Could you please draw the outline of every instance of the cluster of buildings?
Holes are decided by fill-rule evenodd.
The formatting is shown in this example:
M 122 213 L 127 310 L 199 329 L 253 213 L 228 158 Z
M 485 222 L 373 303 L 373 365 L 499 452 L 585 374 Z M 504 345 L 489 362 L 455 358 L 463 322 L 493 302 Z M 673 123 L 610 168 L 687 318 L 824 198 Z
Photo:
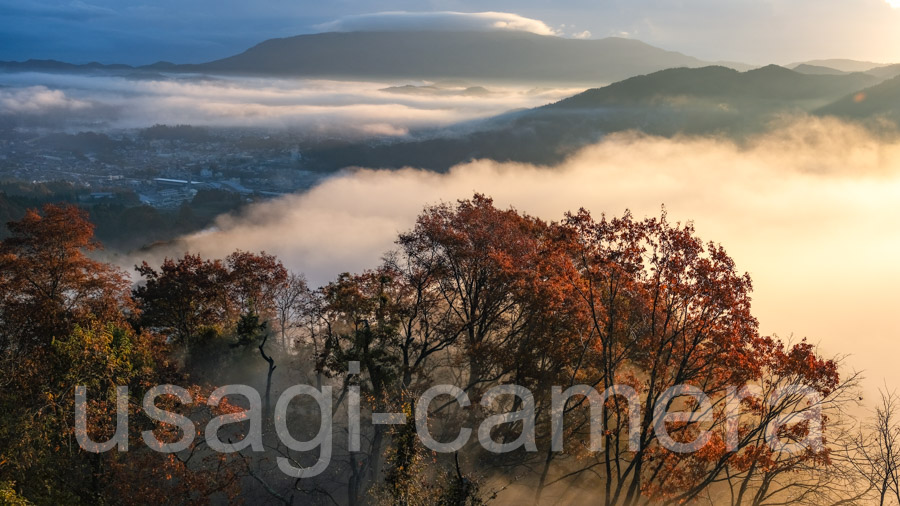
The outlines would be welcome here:
M 77 147 L 78 136 L 67 136 L 62 146 L 46 139 L 59 139 L 60 133 L 53 137 L 9 138 L 0 135 L 0 174 L 4 179 L 26 182 L 66 181 L 78 188 L 79 198 L 88 201 L 98 201 L 123 199 L 163 209 L 176 208 L 204 189 L 225 191 L 248 197 L 275 196 L 309 188 L 320 179 L 319 175 L 303 168 L 302 155 L 297 147 L 281 149 L 236 149 L 218 138 L 207 142 L 147 141 L 135 135 L 111 139 L 102 149 L 92 150 L 91 146 Z

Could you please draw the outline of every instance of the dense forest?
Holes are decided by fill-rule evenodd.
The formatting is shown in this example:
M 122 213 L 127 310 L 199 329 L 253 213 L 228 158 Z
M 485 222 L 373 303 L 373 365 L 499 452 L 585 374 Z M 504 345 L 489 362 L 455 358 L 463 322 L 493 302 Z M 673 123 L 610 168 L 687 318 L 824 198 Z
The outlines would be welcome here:
M 265 252 L 236 251 L 220 260 L 189 253 L 154 266 L 144 262 L 129 273 L 91 257 L 99 245 L 88 213 L 69 204 L 47 204 L 10 223 L 0 253 L 0 504 L 398 504 L 402 505 L 559 504 L 866 504 L 900 498 L 897 396 L 887 391 L 873 414 L 859 408 L 858 375 L 839 357 L 825 356 L 809 342 L 761 335 L 751 308 L 752 284 L 720 244 L 701 241 L 690 224 L 669 223 L 664 211 L 656 218 L 594 216 L 582 209 L 550 223 L 512 209 L 498 209 L 487 196 L 427 207 L 376 267 L 362 273 L 346 273 L 317 289 Z

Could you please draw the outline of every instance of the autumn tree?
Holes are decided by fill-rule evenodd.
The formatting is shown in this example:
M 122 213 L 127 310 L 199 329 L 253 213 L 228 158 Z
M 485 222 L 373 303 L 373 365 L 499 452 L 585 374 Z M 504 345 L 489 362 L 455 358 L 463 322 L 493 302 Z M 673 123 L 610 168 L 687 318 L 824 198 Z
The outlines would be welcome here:
M 470 199 L 426 207 L 379 265 L 357 274 L 345 273 L 316 291 L 269 254 L 237 251 L 219 261 L 188 254 L 155 267 L 142 263 L 132 299 L 122 272 L 85 256 L 96 245 L 80 210 L 51 206 L 11 225 L 12 237 L 0 244 L 0 317 L 3 375 L 0 379 L 0 495 L 66 503 L 127 502 L 126 481 L 145 499 L 161 503 L 176 495 L 189 504 L 260 493 L 275 501 L 345 497 L 348 504 L 481 504 L 489 498 L 465 467 L 491 476 L 493 480 L 533 484 L 533 503 L 544 504 L 564 499 L 572 490 L 593 490 L 604 505 L 714 503 L 718 504 L 837 503 L 865 497 L 866 491 L 827 484 L 851 465 L 868 471 L 866 482 L 889 496 L 898 479 L 891 467 L 893 404 L 886 405 L 852 456 L 835 451 L 847 441 L 842 409 L 855 390 L 857 376 L 839 374 L 840 360 L 824 358 L 813 345 L 761 335 L 751 309 L 751 282 L 721 245 L 702 241 L 690 224 L 670 223 L 667 218 L 595 217 L 583 210 L 550 223 L 511 208 L 499 210 L 489 197 L 476 194 Z M 187 382 L 187 375 L 205 377 L 200 360 L 214 360 L 219 379 L 235 372 L 222 364 L 265 365 L 266 414 L 277 386 L 276 367 L 334 388 L 331 418 L 339 434 L 351 432 L 344 410 L 355 404 L 362 413 L 360 444 L 334 448 L 332 467 L 316 478 L 289 480 L 271 462 L 280 456 L 299 466 L 313 457 L 276 441 L 266 423 L 263 455 L 252 452 L 212 459 L 200 443 L 163 461 L 148 449 L 123 455 L 91 456 L 74 449 L 71 417 L 73 385 L 89 386 L 92 435 L 100 440 L 114 433 L 115 385 L 130 386 L 131 442 L 143 428 L 173 439 L 179 431 L 143 416 L 133 400 L 155 382 Z M 413 413 L 424 412 L 431 435 L 442 441 L 497 414 L 522 410 L 533 407 L 534 425 L 520 419 L 492 426 L 488 436 L 496 443 L 520 442 L 513 452 L 492 453 L 470 439 L 452 456 L 427 452 L 417 437 Z M 470 399 L 468 407 L 447 399 L 417 406 L 420 394 L 436 383 L 455 383 Z M 178 412 L 207 418 L 215 413 L 164 396 L 157 402 Z M 294 405 L 286 415 L 305 431 L 313 411 Z M 526 387 L 533 395 L 484 396 L 490 389 L 514 385 Z M 391 426 L 373 423 L 375 413 L 399 412 L 403 419 Z M 78 478 L 68 486 L 47 487 L 67 471 Z M 207 388 L 193 385 L 190 392 L 201 405 Z M 676 422 L 662 417 L 671 410 L 688 413 Z M 534 448 L 523 444 L 528 431 L 534 431 Z M 281 350 L 271 347 L 277 331 Z M 703 402 L 684 388 L 703 393 Z
M 122 398 L 131 420 L 125 435 L 132 448 L 141 442 L 141 431 L 162 425 L 142 415 L 138 399 L 152 386 L 165 383 L 188 384 L 163 336 L 133 330 L 128 322 L 137 316 L 124 274 L 112 265 L 89 259 L 85 253 L 101 247 L 92 237 L 92 227 L 83 212 L 73 207 L 47 205 L 41 214 L 31 209 L 21 221 L 10 223 L 11 237 L 2 242 L 2 283 L 0 359 L 0 493 L 6 498 L 27 500 L 37 504 L 92 504 L 151 501 L 153 497 L 186 497 L 184 502 L 203 503 L 213 494 L 230 494 L 238 480 L 215 470 L 226 470 L 228 466 L 195 463 L 190 466 L 147 449 L 121 454 L 114 452 L 95 454 L 81 450 L 76 429 L 75 388 L 86 388 L 85 435 L 96 441 L 107 441 L 115 432 L 119 387 L 127 387 L 130 395 Z M 128 494 L 122 494 L 123 470 L 127 468 Z M 213 488 L 202 487 L 212 477 L 218 480 Z
M 22 220 L 9 223 L 10 237 L 0 243 L 0 356 L 0 411 L 3 421 L 0 431 L 0 476 L 10 477 L 27 497 L 42 497 L 47 484 L 62 476 L 73 461 L 69 424 L 71 413 L 61 408 L 71 401 L 73 383 L 66 380 L 77 364 L 59 358 L 63 345 L 73 339 L 87 335 L 83 329 L 96 327 L 98 322 L 117 328 L 110 336 L 123 337 L 115 342 L 121 346 L 128 332 L 125 315 L 132 307 L 126 278 L 116 267 L 88 258 L 87 253 L 101 247 L 93 238 L 93 228 L 83 211 L 71 206 L 46 205 L 41 212 L 30 209 Z M 53 496 L 82 495 L 78 490 L 57 487 L 49 492 Z M 103 365 L 105 372 L 116 370 L 116 360 Z M 109 357 L 98 353 L 98 364 Z M 135 356 L 142 354 L 134 347 Z
M 142 327 L 157 329 L 189 348 L 206 328 L 218 333 L 222 332 L 229 314 L 228 286 L 230 277 L 227 269 L 220 260 L 205 260 L 198 255 L 186 254 L 178 260 L 166 258 L 158 270 L 144 262 L 135 268 L 144 282 L 133 290 L 133 295 L 141 311 L 139 322 Z
M 281 348 L 284 353 L 294 348 L 291 337 L 296 329 L 308 328 L 311 319 L 314 319 L 316 314 L 314 297 L 312 292 L 309 288 L 306 279 L 302 275 L 290 272 L 287 278 L 283 283 L 276 286 L 273 296 L 275 315 L 274 319 L 278 329 Z
M 236 251 L 223 260 L 203 259 L 200 255 L 187 253 L 180 260 L 166 258 L 158 270 L 145 262 L 135 268 L 143 281 L 132 291 L 141 311 L 140 324 L 144 327 L 159 330 L 188 347 L 206 331 L 221 335 L 234 330 L 242 315 L 257 313 L 265 320 L 275 316 L 275 298 L 277 289 L 287 281 L 287 271 L 277 259 L 271 255 Z
M 0 345 L 25 352 L 35 347 L 46 347 L 54 337 L 64 337 L 79 323 L 87 323 L 93 318 L 105 321 L 122 321 L 122 315 L 131 309 L 131 300 L 128 294 L 129 281 L 120 270 L 110 265 L 89 258 L 86 254 L 101 247 L 93 238 L 93 225 L 88 221 L 86 213 L 73 206 L 47 204 L 41 211 L 28 210 L 22 220 L 9 223 L 10 236 L 0 243 Z
M 538 452 L 518 451 L 503 455 L 487 454 L 472 441 L 463 452 L 486 469 L 536 471 L 535 502 L 545 500 L 545 489 L 558 489 L 591 475 L 606 504 L 634 505 L 646 500 L 677 502 L 692 501 L 733 485 L 737 502 L 758 504 L 794 493 L 783 480 L 792 473 L 829 463 L 827 449 L 816 448 L 791 457 L 767 449 L 769 423 L 784 416 L 799 422 L 777 434 L 780 440 L 802 440 L 809 428 L 803 417 L 826 412 L 844 398 L 854 381 L 839 382 L 836 363 L 818 356 L 813 347 L 800 343 L 787 348 L 779 340 L 759 335 L 750 307 L 751 283 L 719 244 L 701 242 L 690 225 L 672 224 L 665 219 L 593 218 L 585 210 L 549 224 L 512 209 L 498 210 L 489 198 L 476 194 L 473 199 L 427 207 L 379 268 L 359 275 L 345 274 L 322 290 L 321 326 L 326 337 L 319 368 L 348 385 L 360 385 L 373 401 L 372 410 L 402 410 L 437 378 L 454 378 L 475 404 L 462 412 L 451 402 L 426 407 L 437 432 L 457 433 L 459 426 L 476 424 L 490 414 L 520 410 L 522 400 L 515 396 L 479 406 L 480 393 L 494 386 L 513 383 L 532 390 Z M 800 385 L 822 397 L 818 404 L 796 393 L 773 406 L 745 399 L 736 448 L 725 449 L 730 388 L 760 387 L 766 399 L 784 387 Z M 377 426 L 369 436 L 370 450 L 350 459 L 352 490 L 377 481 L 384 453 L 396 450 L 392 445 L 381 448 L 389 433 Z M 629 405 L 623 391 L 613 390 L 600 411 L 603 451 L 586 444 L 595 422 L 593 401 L 577 394 L 555 407 L 550 390 L 583 386 L 605 393 L 623 386 L 639 397 L 640 407 Z M 690 453 L 674 452 L 659 440 L 659 413 L 676 407 L 692 411 L 691 422 L 664 425 L 673 441 L 685 444 L 707 431 L 710 439 Z M 497 441 L 515 441 L 525 428 L 518 422 L 496 426 L 490 436 Z M 711 405 L 694 405 L 690 396 L 670 392 L 683 384 L 704 391 Z M 553 449 L 555 409 L 561 409 L 565 452 Z M 360 362 L 361 374 L 352 378 L 345 373 L 350 361 Z
M 850 457 L 856 470 L 871 486 L 877 495 L 877 501 L 879 505 L 890 503 L 900 504 L 900 411 L 900 396 L 894 391 L 883 389 L 879 393 L 878 405 L 874 409 L 873 415 L 862 424 L 853 442 Z
M 228 272 L 227 288 L 229 297 L 240 313 L 257 312 L 267 319 L 275 317 L 276 309 L 276 297 L 280 289 L 287 283 L 289 275 L 282 263 L 274 256 L 263 252 L 258 254 L 239 250 L 232 253 L 226 257 L 225 262 Z
M 543 225 L 536 220 L 522 216 L 514 210 L 500 210 L 493 206 L 492 200 L 482 195 L 475 195 L 473 199 L 459 201 L 456 205 L 442 204 L 425 209 L 410 232 L 400 235 L 398 243 L 405 258 L 417 271 L 430 274 L 433 284 L 430 288 L 439 298 L 442 312 L 433 323 L 443 339 L 457 344 L 464 349 L 467 376 L 465 390 L 476 392 L 486 384 L 500 378 L 513 367 L 510 356 L 502 352 L 503 348 L 517 342 L 527 326 L 528 314 L 515 298 L 515 279 L 507 266 L 509 262 L 520 262 L 528 257 L 533 242 L 532 229 Z
M 824 431 L 828 413 L 846 400 L 856 382 L 854 376 L 840 383 L 836 362 L 822 358 L 804 342 L 788 347 L 776 339 L 760 336 L 750 309 L 750 277 L 736 271 L 735 264 L 720 245 L 699 241 L 690 225 L 669 224 L 664 213 L 660 219 L 635 220 L 628 214 L 620 218 L 594 220 L 585 210 L 569 216 L 561 225 L 571 260 L 579 273 L 572 283 L 590 317 L 584 336 L 589 336 L 592 348 L 586 363 L 574 360 L 569 366 L 574 377 L 604 393 L 617 385 L 627 387 L 641 402 L 632 407 L 623 393 L 614 391 L 603 404 L 602 417 L 603 451 L 585 451 L 578 441 L 586 441 L 592 407 L 582 395 L 568 400 L 562 407 L 571 439 L 566 451 L 580 456 L 581 464 L 553 476 L 549 465 L 558 456 L 548 453 L 537 488 L 538 501 L 544 488 L 587 474 L 595 475 L 605 504 L 633 505 L 648 499 L 668 504 L 682 503 L 715 494 L 723 482 L 733 489 L 735 504 L 764 504 L 796 493 L 789 476 L 818 465 L 829 466 L 828 447 L 811 447 L 792 455 L 776 449 L 783 443 L 801 441 L 812 432 L 812 421 L 821 420 Z M 756 388 L 755 394 L 737 402 L 745 413 L 735 429 L 728 410 L 732 392 Z M 658 415 L 675 408 L 691 412 L 687 422 L 667 423 Z M 692 396 L 671 389 L 685 386 L 703 392 L 709 404 L 698 404 Z M 774 420 L 792 420 L 781 428 L 774 441 L 767 431 Z M 672 443 L 684 444 L 700 441 L 690 452 L 670 450 Z M 729 426 L 740 434 L 730 447 L 725 444 Z M 665 445 L 659 438 L 661 425 L 670 438 Z

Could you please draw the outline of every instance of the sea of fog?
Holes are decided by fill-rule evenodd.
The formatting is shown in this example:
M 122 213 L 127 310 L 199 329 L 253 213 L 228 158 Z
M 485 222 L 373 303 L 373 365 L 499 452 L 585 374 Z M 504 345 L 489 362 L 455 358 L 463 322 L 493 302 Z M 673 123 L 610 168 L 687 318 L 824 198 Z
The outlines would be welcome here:
M 205 75 L 170 75 L 139 73 L 132 75 L 108 75 L 21 72 L 0 74 L 0 116 L 25 124 L 56 125 L 67 130 L 140 128 L 160 124 L 184 124 L 215 127 L 294 128 L 344 135 L 381 136 L 405 135 L 411 129 L 437 127 L 496 115 L 510 110 L 539 106 L 577 93 L 581 89 L 501 84 L 496 85 L 458 81 L 421 82 L 413 81 L 380 82 L 209 76 Z
M 125 268 L 146 257 L 156 261 L 188 250 L 219 258 L 236 249 L 272 252 L 315 284 L 327 283 L 339 273 L 375 267 L 399 233 L 410 228 L 424 205 L 486 193 L 501 207 L 511 206 L 552 221 L 583 206 L 596 214 L 620 215 L 628 208 L 638 217 L 659 215 L 664 205 L 671 221 L 693 222 L 701 238 L 721 243 L 754 280 L 754 311 L 764 333 L 818 342 L 827 355 L 848 355 L 846 367 L 863 370 L 869 392 L 883 384 L 900 384 L 900 369 L 895 366 L 900 323 L 896 315 L 900 268 L 900 142 L 874 135 L 860 126 L 832 119 L 801 116 L 782 119 L 765 134 L 738 143 L 713 137 L 658 138 L 634 133 L 613 134 L 551 168 L 478 159 L 440 174 L 412 168 L 396 171 L 356 170 L 339 173 L 306 192 L 255 205 L 241 215 L 221 217 L 213 229 L 186 237 L 170 248 L 116 258 Z M 410 129 L 442 126 L 551 102 L 578 91 L 570 89 L 482 85 L 478 83 L 388 83 L 191 76 L 127 77 L 23 73 L 0 75 L 0 115 L 25 118 L 55 118 L 68 127 L 134 128 L 158 123 L 315 129 L 360 136 L 405 135 Z
M 896 316 L 900 268 L 900 142 L 875 139 L 863 128 L 831 119 L 801 117 L 787 121 L 769 133 L 741 144 L 714 138 L 660 138 L 631 133 L 611 135 L 552 168 L 481 160 L 457 166 L 444 175 L 412 168 L 396 171 L 359 170 L 337 175 L 305 193 L 259 204 L 240 217 L 221 217 L 215 228 L 184 238 L 177 246 L 154 254 L 181 254 L 185 249 L 220 258 L 235 249 L 263 250 L 278 255 L 290 268 L 304 273 L 315 286 L 326 283 L 340 273 L 375 267 L 384 253 L 390 250 L 398 233 L 409 229 L 424 205 L 470 197 L 477 191 L 494 197 L 495 203 L 552 220 L 583 207 L 597 214 L 621 215 L 628 208 L 638 217 L 659 215 L 664 205 L 670 221 L 693 222 L 702 239 L 722 243 L 741 269 L 750 273 L 754 284 L 753 307 L 763 333 L 816 343 L 827 356 L 847 356 L 846 370 L 864 370 L 867 396 L 884 384 L 900 384 L 900 370 L 895 366 L 900 323 Z

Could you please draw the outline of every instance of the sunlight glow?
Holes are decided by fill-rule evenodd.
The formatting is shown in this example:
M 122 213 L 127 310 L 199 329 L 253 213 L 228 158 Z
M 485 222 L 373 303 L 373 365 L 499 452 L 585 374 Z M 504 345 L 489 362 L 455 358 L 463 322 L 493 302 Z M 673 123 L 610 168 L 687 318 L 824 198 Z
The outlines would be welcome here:
M 891 7 L 896 8 L 900 8 L 900 0 L 885 0 Z

